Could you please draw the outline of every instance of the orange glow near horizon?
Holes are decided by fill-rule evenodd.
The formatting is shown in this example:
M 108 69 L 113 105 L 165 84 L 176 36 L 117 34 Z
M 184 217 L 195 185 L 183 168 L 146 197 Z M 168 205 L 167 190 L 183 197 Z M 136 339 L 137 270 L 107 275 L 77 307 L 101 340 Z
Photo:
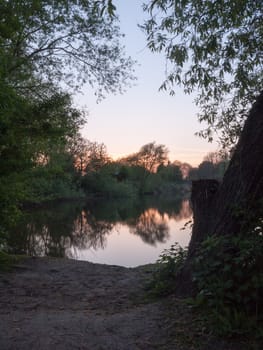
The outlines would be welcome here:
M 193 167 L 197 167 L 203 160 L 206 155 L 212 151 L 196 150 L 189 150 L 185 149 L 187 150 L 181 150 L 177 152 L 170 152 L 168 155 L 169 159 L 171 162 L 178 161 L 182 163 L 187 163 Z M 134 150 L 134 151 L 127 153 L 121 152 L 117 153 L 111 153 L 110 156 L 114 161 L 116 161 L 130 154 L 132 154 L 138 151 L 139 150 Z
M 92 141 L 103 143 L 107 146 L 108 154 L 115 160 L 139 151 L 140 147 L 154 141 L 158 144 L 163 144 L 170 150 L 169 158 L 172 162 L 176 160 L 187 163 L 194 167 L 199 165 L 207 153 L 217 150 L 217 144 L 209 143 L 205 140 L 195 135 L 207 125 L 200 124 L 197 117 L 199 110 L 194 102 L 196 98 L 196 92 L 190 95 L 186 95 L 180 86 L 175 86 L 175 96 L 170 96 L 168 92 L 158 91 L 165 78 L 166 59 L 164 55 L 154 54 L 147 49 L 146 36 L 136 25 L 144 22 L 144 14 L 141 7 L 141 0 L 125 1 L 116 0 L 117 11 L 119 15 L 121 31 L 125 34 L 123 38 L 123 44 L 128 55 L 139 63 L 133 68 L 137 80 L 124 94 L 107 95 L 105 99 L 98 104 L 92 89 L 85 86 L 82 93 L 77 96 L 76 102 L 87 107 L 89 114 L 87 125 L 83 127 L 82 133 L 84 137 Z

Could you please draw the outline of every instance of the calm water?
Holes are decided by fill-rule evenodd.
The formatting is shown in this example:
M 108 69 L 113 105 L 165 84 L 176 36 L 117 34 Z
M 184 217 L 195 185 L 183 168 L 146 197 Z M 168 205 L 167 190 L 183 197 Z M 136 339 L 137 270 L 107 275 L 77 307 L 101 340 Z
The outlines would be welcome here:
M 187 199 L 166 200 L 150 197 L 138 200 L 102 200 L 86 204 L 80 203 L 66 203 L 51 205 L 47 208 L 35 210 L 26 213 L 25 217 L 13 234 L 9 242 L 11 252 L 28 254 L 34 256 L 57 256 L 100 263 L 119 265 L 130 267 L 155 262 L 162 251 L 176 242 L 183 246 L 187 246 L 190 238 L 190 228 L 183 230 L 184 224 L 190 220 L 192 213 Z

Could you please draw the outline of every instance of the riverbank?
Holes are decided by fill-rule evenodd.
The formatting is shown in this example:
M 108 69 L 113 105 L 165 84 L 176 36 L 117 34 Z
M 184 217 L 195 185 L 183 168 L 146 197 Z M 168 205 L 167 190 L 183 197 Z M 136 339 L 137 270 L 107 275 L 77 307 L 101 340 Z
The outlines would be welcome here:
M 242 349 L 242 344 L 235 345 L 215 338 L 206 328 L 194 312 L 181 301 L 172 297 L 159 300 L 150 300 L 146 297 L 145 286 L 152 274 L 155 265 L 148 265 L 135 268 L 95 264 L 79 261 L 51 258 L 26 258 L 14 267 L 12 271 L 0 273 L 0 350 L 26 350 L 30 349 L 47 350 L 70 350 L 74 349 L 91 350 L 150 350 L 154 349 L 173 350 L 229 350 Z M 244 349 L 248 349 L 247 343 Z

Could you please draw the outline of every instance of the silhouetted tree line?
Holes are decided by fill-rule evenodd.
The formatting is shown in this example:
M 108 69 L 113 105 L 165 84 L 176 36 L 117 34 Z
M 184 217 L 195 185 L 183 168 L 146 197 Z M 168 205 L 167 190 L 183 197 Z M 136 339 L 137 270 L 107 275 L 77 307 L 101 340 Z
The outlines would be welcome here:
M 229 156 L 227 152 L 210 152 L 204 159 L 199 165 L 199 166 L 195 168 L 195 167 L 190 169 L 189 172 L 188 176 L 190 180 L 209 179 L 213 179 L 222 180 L 224 174 L 228 166 L 229 160 Z
M 171 163 L 168 158 L 168 149 L 163 145 L 159 145 L 154 142 L 149 143 L 141 147 L 139 151 L 115 161 L 111 159 L 107 153 L 105 145 L 91 142 L 83 139 L 79 136 L 75 139 L 73 156 L 75 167 L 79 175 L 79 181 L 81 189 L 87 194 L 93 194 L 114 197 L 131 196 L 139 194 L 160 194 L 165 188 L 170 186 L 170 190 L 175 191 L 176 186 L 184 182 L 183 175 L 179 165 Z

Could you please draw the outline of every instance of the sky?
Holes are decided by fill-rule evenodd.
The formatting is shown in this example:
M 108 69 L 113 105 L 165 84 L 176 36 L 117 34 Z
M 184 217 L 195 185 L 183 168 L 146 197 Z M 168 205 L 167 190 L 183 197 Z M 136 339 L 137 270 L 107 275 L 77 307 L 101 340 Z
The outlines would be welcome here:
M 87 123 L 82 131 L 82 135 L 89 140 L 105 144 L 109 154 L 114 159 L 136 152 L 144 145 L 154 141 L 158 144 L 164 144 L 170 150 L 169 157 L 171 161 L 178 160 L 196 166 L 201 162 L 206 154 L 217 149 L 217 143 L 212 144 L 194 135 L 198 131 L 202 129 L 207 125 L 201 125 L 197 120 L 197 109 L 194 103 L 194 97 L 184 94 L 181 88 L 176 88 L 176 95 L 171 97 L 168 93 L 157 91 L 165 78 L 165 58 L 160 54 L 153 54 L 146 46 L 146 36 L 138 27 L 138 23 L 142 24 L 145 16 L 141 7 L 143 0 L 114 0 L 120 20 L 120 28 L 125 35 L 123 42 L 127 54 L 139 63 L 135 68 L 136 81 L 133 87 L 128 89 L 125 94 L 109 95 L 103 101 L 98 104 L 90 88 L 84 87 L 82 93 L 76 97 L 77 104 L 86 107 L 89 115 Z

